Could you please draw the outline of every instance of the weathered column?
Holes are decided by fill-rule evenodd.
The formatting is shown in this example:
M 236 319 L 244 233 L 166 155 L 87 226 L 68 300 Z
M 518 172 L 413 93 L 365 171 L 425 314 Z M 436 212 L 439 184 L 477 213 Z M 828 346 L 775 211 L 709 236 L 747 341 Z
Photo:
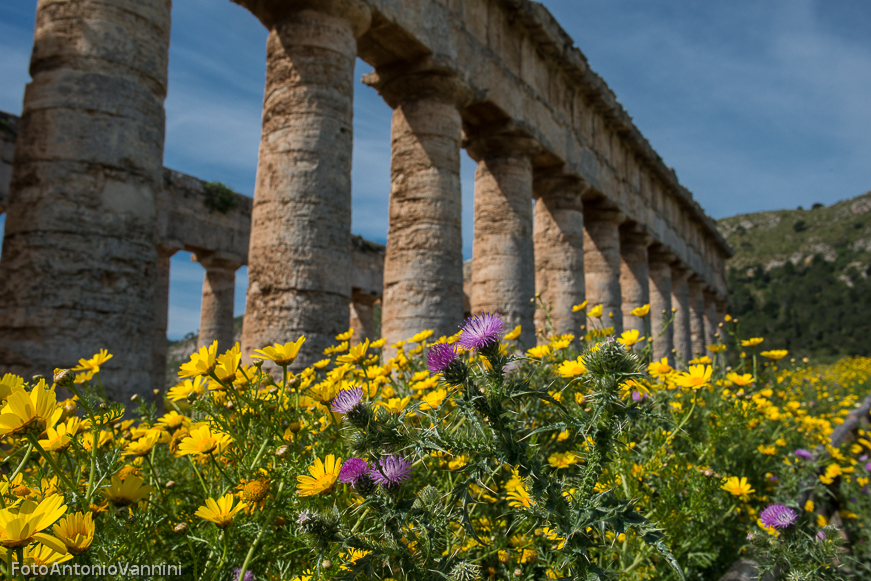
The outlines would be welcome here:
M 102 380 L 111 399 L 124 400 L 134 393 L 150 394 L 153 384 L 155 320 L 155 270 L 157 266 L 155 192 L 161 187 L 168 49 L 170 33 L 170 0 L 142 0 L 135 2 L 41 0 L 37 7 L 34 47 L 30 65 L 32 80 L 26 88 L 15 153 L 0 271 L 0 373 L 11 372 L 29 377 L 36 372 L 50 377 L 54 367 L 70 367 L 105 347 L 115 356 L 101 367 Z
M 649 270 L 651 336 L 653 343 L 653 359 L 658 362 L 664 357 L 674 366 L 674 325 L 672 321 L 672 270 L 671 265 L 674 260 L 674 256 L 666 251 L 661 245 L 656 244 L 648 250 Z
M 717 310 L 716 293 L 707 289 L 704 293 L 705 321 L 704 319 L 705 329 L 705 345 L 711 345 L 717 343 L 718 324 L 720 321 L 717 316 Z
M 622 301 L 623 326 L 625 331 L 633 329 L 638 330 L 640 337 L 649 335 L 643 319 L 631 314 L 631 311 L 650 303 L 650 291 L 648 247 L 653 239 L 636 224 L 624 224 L 620 229 L 621 272 L 620 279 L 620 285 Z M 643 348 L 645 342 L 636 343 L 636 349 Z
M 681 264 L 672 264 L 672 306 L 674 310 L 674 318 L 673 322 L 676 363 L 685 366 L 687 362 L 693 358 L 692 353 L 690 294 L 688 280 L 692 272 Z
M 602 324 L 606 327 L 613 325 L 616 335 L 623 331 L 622 301 L 620 281 L 621 273 L 621 259 L 619 226 L 623 218 L 619 211 L 603 207 L 599 201 L 584 205 L 584 244 L 586 295 L 588 302 L 587 311 L 598 305 L 603 305 Z M 591 319 L 587 324 L 591 327 L 595 320 Z
M 370 13 L 363 2 L 326 0 L 311 9 L 312 2 L 268 3 L 268 14 L 258 15 L 271 30 L 267 43 L 267 67 L 262 132 L 249 247 L 249 283 L 242 339 L 243 354 L 248 358 L 254 350 L 273 343 L 292 341 L 303 335 L 308 339 L 295 363 L 296 369 L 322 357 L 322 350 L 334 341 L 334 336 L 347 330 L 351 283 L 350 229 L 351 221 L 351 179 L 354 67 L 357 54 L 356 38 L 369 27 Z
M 367 339 L 373 340 L 377 338 L 375 332 L 375 327 L 374 308 L 379 298 L 370 294 L 364 293 L 354 288 L 350 305 L 350 326 L 354 331 L 351 341 L 352 346 L 358 344 Z
M 427 329 L 435 330 L 435 337 L 453 335 L 463 318 L 462 213 L 462 197 L 460 173 L 460 153 L 462 134 L 462 122 L 458 108 L 467 101 L 467 92 L 453 75 L 441 69 L 433 69 L 426 62 L 391 70 L 380 70 L 366 79 L 367 83 L 375 87 L 394 110 L 392 124 L 391 186 L 389 208 L 389 225 L 384 270 L 384 287 L 381 334 L 391 344 Z
M 705 354 L 705 310 L 704 291 L 705 283 L 694 275 L 688 282 L 689 289 L 691 332 L 691 338 L 693 358 L 695 358 Z
M 210 253 L 191 257 L 205 268 L 205 273 L 202 297 L 198 347 L 209 346 L 216 340 L 218 341 L 218 353 L 222 353 L 232 348 L 235 342 L 233 325 L 235 293 L 235 273 L 242 264 L 238 258 L 225 256 L 221 253 Z
M 162 243 L 157 246 L 157 252 L 158 258 L 155 273 L 154 294 L 155 316 L 153 354 L 153 389 L 163 390 L 166 386 L 167 344 L 167 339 L 171 258 L 181 247 L 181 243 Z
M 535 345 L 534 305 L 531 301 L 535 293 L 534 250 L 532 234 L 532 185 L 533 179 L 531 158 L 536 146 L 531 139 L 507 134 L 478 138 L 468 145 L 469 154 L 478 162 L 475 183 L 473 261 L 471 307 L 473 314 L 490 311 L 500 312 L 509 328 L 522 324 L 521 341 L 530 346 Z
M 533 226 L 535 273 L 535 290 L 549 307 L 554 333 L 579 335 L 580 325 L 584 325 L 583 312 L 572 312 L 572 307 L 583 302 L 585 298 L 583 208 L 581 196 L 586 186 L 580 179 L 560 174 L 548 174 L 535 176 L 534 189 L 536 199 L 533 210 Z M 540 309 L 535 311 L 535 323 L 540 335 L 546 331 L 546 313 Z

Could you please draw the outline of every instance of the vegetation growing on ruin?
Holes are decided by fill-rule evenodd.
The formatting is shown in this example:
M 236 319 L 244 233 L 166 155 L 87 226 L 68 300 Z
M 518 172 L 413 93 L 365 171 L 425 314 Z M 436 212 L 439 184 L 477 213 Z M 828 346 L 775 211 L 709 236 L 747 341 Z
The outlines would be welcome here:
M 205 346 L 180 367 L 183 379 L 166 393 L 166 412 L 134 402 L 126 418 L 122 406 L 104 400 L 99 368 L 112 354 L 101 352 L 72 370 L 58 370 L 53 381 L 3 376 L 0 421 L 5 453 L 0 515 L 5 522 L 0 554 L 7 563 L 110 566 L 125 562 L 182 564 L 188 579 L 372 579 L 716 579 L 742 554 L 818 579 L 862 578 L 871 568 L 871 503 L 868 496 L 871 436 L 860 429 L 836 447 L 825 447 L 833 431 L 868 393 L 871 359 L 855 358 L 818 366 L 795 360 L 768 339 L 738 337 L 742 323 L 729 322 L 722 333 L 742 348 L 727 354 L 716 344 L 684 372 L 650 359 L 650 346 L 634 331 L 615 338 L 599 326 L 582 337 L 548 336 L 535 348 L 518 343 L 519 329 L 503 330 L 496 316 L 468 323 L 462 333 L 437 340 L 427 331 L 394 346 L 394 357 L 383 356 L 384 340 L 349 346 L 351 332 L 342 334 L 317 363 L 295 373 L 288 368 L 306 347 L 304 339 L 259 350 L 255 365 L 242 365 L 238 345 L 224 354 Z M 58 387 L 71 390 L 75 397 L 58 401 Z M 844 534 L 852 555 L 840 554 Z
M 211 211 L 222 213 L 226 213 L 235 208 L 238 204 L 238 194 L 229 187 L 221 182 L 213 181 L 215 182 L 207 182 L 202 185 L 205 193 L 204 205 Z

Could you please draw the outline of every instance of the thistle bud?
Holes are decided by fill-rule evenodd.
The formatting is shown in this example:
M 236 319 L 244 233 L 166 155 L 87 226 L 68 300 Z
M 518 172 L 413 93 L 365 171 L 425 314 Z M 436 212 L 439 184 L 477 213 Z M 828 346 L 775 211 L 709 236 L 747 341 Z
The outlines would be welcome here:
M 130 401 L 132 402 L 136 402 L 139 400 L 139 396 L 138 394 L 134 394 L 130 397 Z
M 332 562 L 329 560 L 324 560 L 321 565 L 323 569 L 330 569 L 332 566 Z
M 178 524 L 173 527 L 173 531 L 178 534 L 184 534 L 186 533 L 188 528 L 188 524 L 184 522 Z
M 45 380 L 45 376 L 41 375 L 34 375 L 32 378 L 32 383 L 36 384 L 40 382 Z
M 187 399 L 190 404 L 194 403 L 197 399 L 199 395 L 196 391 L 193 391 L 188 394 L 186 399 Z
M 282 445 L 277 448 L 275 452 L 275 456 L 281 459 L 282 459 L 287 456 L 287 455 L 289 451 L 289 447 L 286 445 Z

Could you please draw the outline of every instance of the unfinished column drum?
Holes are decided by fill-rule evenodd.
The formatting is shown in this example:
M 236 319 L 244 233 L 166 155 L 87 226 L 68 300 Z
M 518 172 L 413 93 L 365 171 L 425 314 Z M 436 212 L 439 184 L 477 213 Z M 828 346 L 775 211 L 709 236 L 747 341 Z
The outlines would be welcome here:
M 218 340 L 218 353 L 223 353 L 234 346 L 234 331 L 235 273 L 241 265 L 239 261 L 212 255 L 202 257 L 197 256 L 196 260 L 205 268 L 205 274 L 203 287 L 198 347 L 211 345 L 214 341 Z
M 633 316 L 632 311 L 650 303 L 650 289 L 648 247 L 652 241 L 649 235 L 637 229 L 636 225 L 621 228 L 620 239 L 621 265 L 620 285 L 622 302 L 623 331 L 637 330 L 640 337 L 649 335 L 645 323 L 646 317 Z M 634 346 L 636 350 L 643 348 L 647 341 L 641 341 Z
M 462 213 L 462 195 L 460 175 L 460 154 L 463 124 L 457 107 L 465 98 L 465 93 L 456 80 L 447 73 L 406 71 L 392 71 L 373 83 L 388 103 L 394 107 L 392 126 L 391 185 L 389 208 L 389 225 L 384 270 L 384 287 L 381 334 L 391 344 L 428 329 L 435 330 L 435 337 L 454 335 L 463 318 Z
M 585 187 L 581 181 L 563 176 L 549 176 L 535 179 L 534 186 L 536 198 L 533 210 L 533 224 L 535 272 L 535 290 L 550 308 L 550 316 L 553 326 L 552 333 L 579 335 L 581 325 L 585 324 L 582 312 L 573 312 L 572 307 L 583 302 L 585 298 L 583 208 L 581 197 Z M 540 309 L 535 311 L 535 323 L 541 341 L 545 341 L 546 313 Z
M 671 263 L 674 259 L 672 256 L 654 248 L 649 251 L 649 274 L 651 341 L 653 341 L 653 360 L 658 361 L 665 357 L 670 364 L 674 366 L 674 325 L 672 321 L 672 274 Z
M 143 0 L 127 2 L 41 0 L 37 6 L 34 46 L 30 66 L 32 81 L 27 85 L 16 144 L 0 272 L 0 373 L 12 372 L 28 378 L 37 373 L 51 377 L 54 367 L 71 367 L 105 347 L 115 356 L 100 367 L 102 379 L 111 400 L 127 400 L 133 393 L 149 394 L 154 384 L 155 285 L 157 264 L 155 193 L 161 186 L 171 0 Z
M 473 315 L 483 312 L 499 312 L 510 329 L 517 325 L 522 325 L 520 340 L 529 347 L 535 344 L 534 312 L 535 275 L 532 218 L 532 174 L 531 153 L 535 145 L 529 139 L 506 136 L 482 140 L 469 146 L 470 155 L 478 161 L 475 183 L 473 261 L 471 307 Z
M 595 318 L 590 318 L 587 323 L 590 328 L 594 328 L 599 324 L 605 327 L 613 326 L 617 336 L 623 331 L 622 299 L 620 279 L 621 275 L 621 258 L 619 225 L 622 219 L 621 214 L 615 210 L 601 208 L 597 203 L 584 208 L 584 229 L 585 235 L 584 244 L 586 297 L 588 301 L 587 312 L 598 305 L 603 305 L 603 313 L 599 323 Z
M 679 265 L 672 265 L 672 304 L 674 311 L 673 325 L 674 329 L 674 343 L 676 363 L 682 367 L 686 366 L 687 362 L 693 358 L 692 352 L 693 348 L 692 344 L 691 325 L 690 293 L 688 280 L 692 273 L 684 267 Z
M 706 354 L 705 344 L 705 318 L 704 283 L 693 277 L 689 282 L 691 325 L 691 336 L 693 359 Z
M 321 358 L 323 349 L 333 342 L 336 335 L 347 330 L 351 286 L 350 277 L 351 175 L 354 66 L 357 53 L 356 37 L 369 26 L 369 10 L 356 2 L 323 2 L 317 10 L 293 8 L 310 4 L 289 3 L 281 14 L 271 14 L 274 23 L 267 42 L 267 67 L 262 132 L 249 247 L 249 282 L 242 340 L 243 356 L 249 357 L 254 350 L 273 343 L 292 341 L 303 335 L 308 339 L 294 365 L 295 369 Z

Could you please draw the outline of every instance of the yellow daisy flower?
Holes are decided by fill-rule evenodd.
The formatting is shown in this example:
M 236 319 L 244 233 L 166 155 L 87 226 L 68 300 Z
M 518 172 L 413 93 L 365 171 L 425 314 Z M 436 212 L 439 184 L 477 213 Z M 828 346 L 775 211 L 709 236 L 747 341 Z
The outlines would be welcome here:
M 298 483 L 297 488 L 300 496 L 312 496 L 330 490 L 334 485 L 339 475 L 342 464 L 342 458 L 337 458 L 332 454 L 328 454 L 323 461 L 317 457 L 312 465 L 307 469 L 312 476 L 304 475 L 297 476 Z
M 769 359 L 774 360 L 779 360 L 783 358 L 788 355 L 788 350 L 771 350 L 769 351 L 764 351 L 759 354 Z
M 140 501 L 146 499 L 153 490 L 152 486 L 148 485 L 143 485 L 144 480 L 137 476 L 130 476 L 123 480 L 118 475 L 114 475 L 111 480 L 111 485 L 101 490 L 102 495 L 110 502 L 119 507 L 126 506 Z
M 708 385 L 713 371 L 711 366 L 701 365 L 691 365 L 688 372 L 685 372 L 675 379 L 675 383 L 679 386 L 695 389 L 699 389 Z
M 561 363 L 557 369 L 560 376 L 567 379 L 586 374 L 587 371 L 580 357 L 575 360 L 567 360 Z
M 752 488 L 747 481 L 746 477 L 729 477 L 720 488 L 735 496 L 739 497 L 745 501 L 749 501 L 749 494 L 756 491 Z
M 207 498 L 204 506 L 199 507 L 194 515 L 214 523 L 219 529 L 226 529 L 231 525 L 234 517 L 248 506 L 247 502 L 241 501 L 234 506 L 235 498 L 233 494 L 227 494 L 215 501 L 213 498 Z
M 631 314 L 637 317 L 641 318 L 647 316 L 650 310 L 650 304 L 646 304 L 641 307 L 636 308 L 631 311 Z
M 277 343 L 272 346 L 268 346 L 256 351 L 251 357 L 258 359 L 266 359 L 274 361 L 278 366 L 286 366 L 291 364 L 297 356 L 303 343 L 306 339 L 302 335 L 298 340 L 289 342 L 282 344 Z
M 82 554 L 88 550 L 93 541 L 95 529 L 92 513 L 86 513 L 76 512 L 63 518 L 53 526 L 54 535 L 62 541 L 65 546 L 67 551 L 73 555 L 77 556 Z
M 60 553 L 66 553 L 66 548 L 60 540 L 50 535 L 41 532 L 50 526 L 62 516 L 67 510 L 63 495 L 56 494 L 48 497 L 38 503 L 32 500 L 25 500 L 17 506 L 0 510 L 0 545 L 8 549 L 17 549 L 22 548 L 34 542 L 38 542 Z
M 7 399 L 5 404 L 0 412 L 0 435 L 12 434 L 17 435 L 31 429 L 37 434 L 42 432 L 48 427 L 53 427 L 61 417 L 64 410 L 57 405 L 55 392 L 46 386 L 45 380 L 41 379 L 29 394 L 23 390 L 14 391 Z
M 100 371 L 100 366 L 113 357 L 106 349 L 101 349 L 99 353 L 95 354 L 91 359 L 79 359 L 79 365 L 73 368 L 72 371 L 92 371 L 96 373 Z
M 217 353 L 218 343 L 216 339 L 210 346 L 203 346 L 196 352 L 192 354 L 189 361 L 180 366 L 179 376 L 183 378 L 190 377 L 207 376 L 214 371 L 217 363 Z
M 177 454 L 179 456 L 192 455 L 201 456 L 208 455 L 221 450 L 232 442 L 232 438 L 227 434 L 216 431 L 212 431 L 208 425 L 204 425 L 197 428 L 192 429 L 187 437 L 180 442 Z

